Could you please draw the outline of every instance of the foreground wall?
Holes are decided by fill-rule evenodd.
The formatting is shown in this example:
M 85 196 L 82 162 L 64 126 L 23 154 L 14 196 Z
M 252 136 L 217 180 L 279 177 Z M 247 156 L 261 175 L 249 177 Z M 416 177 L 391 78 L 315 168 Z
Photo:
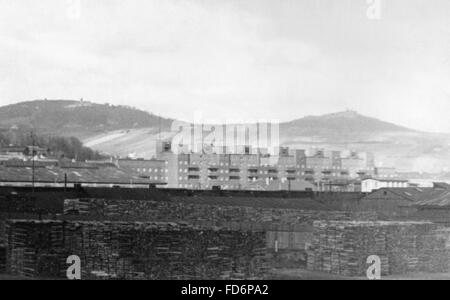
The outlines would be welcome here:
M 425 220 L 429 220 L 434 222 L 443 224 L 450 225 L 450 208 L 448 207 L 418 207 L 416 213 L 412 215 L 417 219 Z
M 446 247 L 446 240 L 439 231 L 440 227 L 432 223 L 418 222 L 336 222 L 316 221 L 314 225 L 314 237 L 312 245 L 308 250 L 308 259 L 307 266 L 309 270 L 320 271 L 347 276 L 365 276 L 368 268 L 367 258 L 375 254 L 381 258 L 381 275 L 404 274 L 418 272 L 428 272 L 432 273 L 449 271 L 449 253 Z
M 219 229 L 215 230 L 189 225 L 169 223 L 106 222 L 48 221 L 13 220 L 7 222 L 7 270 L 10 274 L 29 277 L 52 278 L 65 278 L 67 269 L 66 258 L 71 255 L 77 255 L 81 258 L 83 279 L 107 278 L 134 279 L 261 279 L 267 274 L 267 270 L 264 232 L 245 232 Z
M 219 226 L 235 230 L 266 231 L 267 235 L 266 244 L 269 249 L 305 251 L 305 246 L 312 241 L 313 221 L 318 220 L 377 220 L 377 214 L 373 212 L 318 211 L 312 210 L 284 209 L 210 205 L 168 201 L 124 200 L 98 199 L 67 199 L 64 204 L 64 211 L 66 215 L 75 215 L 82 217 L 96 219 L 160 221 L 187 222 L 191 224 L 206 226 Z
M 85 199 L 69 199 L 64 201 L 64 213 L 68 215 L 74 214 L 94 218 L 121 219 L 163 221 L 182 221 L 194 224 L 222 226 L 233 223 L 240 224 L 245 227 L 245 224 L 262 227 L 266 230 L 275 230 L 283 228 L 296 231 L 296 226 L 299 231 L 303 231 L 306 225 L 312 225 L 315 220 L 377 220 L 377 214 L 373 212 L 318 211 L 310 210 L 260 208 L 249 207 L 209 205 L 167 201 L 125 200 L 95 199 L 89 198 Z
M 0 215 L 0 273 L 2 273 L 5 271 L 6 267 L 6 249 L 5 230 L 5 221 Z
M 187 222 L 191 224 L 206 226 L 218 226 L 236 230 L 267 231 L 267 247 L 272 249 L 293 250 L 304 250 L 306 245 L 311 241 L 314 220 L 377 220 L 377 214 L 373 212 L 316 211 L 310 210 L 258 208 L 250 207 L 209 205 L 167 201 L 123 200 L 97 199 L 65 199 L 64 208 L 65 214 L 94 219 L 160 221 Z

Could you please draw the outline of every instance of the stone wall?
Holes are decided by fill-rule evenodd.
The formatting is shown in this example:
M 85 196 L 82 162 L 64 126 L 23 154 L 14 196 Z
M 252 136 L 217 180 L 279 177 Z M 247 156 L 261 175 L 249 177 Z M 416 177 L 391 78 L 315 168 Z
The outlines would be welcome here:
M 428 272 L 433 273 L 449 271 L 449 253 L 446 247 L 446 240 L 439 235 L 439 226 L 431 223 L 423 222 L 338 222 L 316 221 L 314 225 L 314 235 L 313 242 L 307 252 L 308 256 L 307 266 L 308 270 L 321 271 L 346 276 L 365 276 L 368 268 L 367 257 L 374 255 L 380 256 L 381 262 L 381 271 L 382 275 L 404 274 L 418 272 Z
M 191 225 L 171 223 L 139 222 L 105 222 L 9 220 L 6 228 L 8 240 L 7 253 L 7 269 L 9 274 L 35 278 L 65 278 L 67 269 L 66 258 L 71 255 L 77 255 L 81 258 L 83 279 L 110 278 L 125 279 L 264 279 L 267 269 L 264 232 L 248 232 L 206 228 Z
M 5 244 L 6 240 L 5 242 L 5 229 L 6 219 L 3 219 L 0 215 L 0 245 L 1 245 Z
M 188 222 L 192 224 L 219 226 L 230 226 L 238 224 L 245 228 L 254 227 L 265 230 L 282 230 L 287 227 L 289 231 L 305 231 L 304 225 L 312 225 L 315 220 L 376 220 L 378 215 L 374 212 L 316 211 L 311 211 L 291 209 L 277 209 L 231 206 L 206 205 L 167 201 L 123 200 L 89 199 L 67 199 L 64 204 L 64 211 L 66 215 L 75 215 L 100 219 L 125 220 L 131 220 Z
M 5 237 L 5 224 L 6 220 L 0 218 L 0 273 L 2 273 L 5 271 L 6 265 L 6 247 L 5 242 L 6 244 Z

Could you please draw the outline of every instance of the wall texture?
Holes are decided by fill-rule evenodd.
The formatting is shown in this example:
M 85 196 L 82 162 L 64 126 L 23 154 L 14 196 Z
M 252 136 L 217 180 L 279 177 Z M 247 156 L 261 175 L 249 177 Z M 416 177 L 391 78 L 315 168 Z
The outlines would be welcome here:
M 280 209 L 208 205 L 166 201 L 122 200 L 96 199 L 69 199 L 64 202 L 64 211 L 66 215 L 75 215 L 100 219 L 108 219 L 158 221 L 179 221 L 203 225 L 233 227 L 251 229 L 278 231 L 304 231 L 312 228 L 313 222 L 317 220 L 377 220 L 377 214 L 372 212 L 314 211 L 310 210 Z
M 316 221 L 314 225 L 314 237 L 312 245 L 308 250 L 308 259 L 307 266 L 309 270 L 320 271 L 347 276 L 365 276 L 368 268 L 367 258 L 372 255 L 378 255 L 381 260 L 381 275 L 404 274 L 411 272 L 449 272 L 449 253 L 446 247 L 446 239 L 439 234 L 440 226 L 431 223 L 421 222 L 338 222 Z
M 144 222 L 108 222 L 11 220 L 7 222 L 8 245 L 7 250 L 7 269 L 10 274 L 29 277 L 50 278 L 65 278 L 67 267 L 66 260 L 69 255 L 78 255 L 82 260 L 82 279 L 114 278 L 123 279 L 264 279 L 267 269 L 264 232 L 248 232 L 206 228 L 184 224 Z
M 6 249 L 5 230 L 5 221 L 0 215 L 0 273 L 4 272 L 6 267 Z

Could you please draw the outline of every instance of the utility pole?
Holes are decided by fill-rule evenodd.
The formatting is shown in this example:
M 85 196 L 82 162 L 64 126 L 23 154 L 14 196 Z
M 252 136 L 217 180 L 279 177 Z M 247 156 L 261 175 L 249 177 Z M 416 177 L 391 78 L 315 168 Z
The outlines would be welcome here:
M 31 151 L 32 159 L 32 192 L 34 195 L 35 189 L 35 154 L 34 156 L 35 141 L 33 131 L 31 131 L 32 147 Z

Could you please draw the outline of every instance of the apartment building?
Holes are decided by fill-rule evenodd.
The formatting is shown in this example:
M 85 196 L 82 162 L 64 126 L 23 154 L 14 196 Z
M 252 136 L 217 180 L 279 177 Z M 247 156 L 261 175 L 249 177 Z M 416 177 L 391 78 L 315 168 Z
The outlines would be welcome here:
M 286 147 L 281 147 L 277 150 L 278 155 L 270 155 L 266 149 L 252 148 L 248 146 L 238 147 L 231 153 L 226 153 L 226 147 L 208 147 L 208 151 L 203 151 L 199 153 L 192 153 L 180 145 L 177 149 L 172 149 L 170 142 L 160 142 L 157 148 L 157 159 L 166 162 L 168 181 L 168 187 L 194 189 L 210 189 L 217 188 L 235 190 L 248 189 L 252 186 L 263 186 L 267 188 L 277 186 L 289 189 L 307 185 L 309 190 L 313 184 L 317 185 L 324 182 L 332 182 L 339 179 L 351 179 L 351 174 L 349 170 L 343 168 L 341 152 L 333 151 L 315 150 L 309 154 L 304 150 L 291 150 Z M 368 169 L 363 158 L 355 155 L 352 171 L 356 174 L 361 171 Z M 346 159 L 351 162 L 351 157 Z
M 141 178 L 148 179 L 149 183 L 160 184 L 166 183 L 169 181 L 169 177 L 168 162 L 165 160 L 159 160 L 153 159 L 149 160 L 141 159 L 119 159 L 117 162 L 117 166 L 121 169 L 131 171 L 140 175 Z
M 351 151 L 347 153 L 344 153 L 342 159 L 341 158 L 342 164 L 342 169 L 349 171 L 349 176 L 353 178 L 357 177 L 370 176 L 374 175 L 375 169 L 375 165 L 374 158 L 373 154 L 369 153 L 363 153 Z

